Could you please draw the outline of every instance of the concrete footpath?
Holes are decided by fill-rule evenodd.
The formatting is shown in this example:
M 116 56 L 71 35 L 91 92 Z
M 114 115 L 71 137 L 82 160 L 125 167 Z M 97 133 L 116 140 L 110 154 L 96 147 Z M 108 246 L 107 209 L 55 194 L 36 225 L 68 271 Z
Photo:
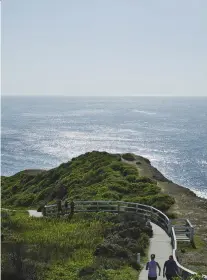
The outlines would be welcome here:
M 29 216 L 34 217 L 39 217 L 37 218 L 42 217 L 43 217 L 43 216 L 42 212 L 37 212 L 37 210 L 27 210 L 29 214 Z
M 42 217 L 43 217 L 43 216 L 42 212 L 37 212 L 37 210 L 27 210 L 27 211 L 29 214 L 29 216 L 34 217 L 39 217 L 37 218 Z M 19 211 L 17 210 L 9 209 L 5 208 L 1 208 L 1 210 L 12 211 L 16 211 L 14 212 Z M 25 210 L 18 210 L 20 211 L 24 211 Z
M 163 278 L 163 270 L 164 262 L 169 259 L 169 255 L 172 255 L 172 253 L 171 238 L 167 235 L 165 231 L 158 226 L 152 223 L 151 223 L 153 231 L 153 236 L 150 240 L 150 245 L 148 255 L 149 260 L 150 260 L 150 256 L 151 254 L 155 254 L 155 259 L 159 264 L 161 268 L 161 273 L 159 277 L 156 279 L 161 280 L 165 279 L 167 278 Z M 147 280 L 148 278 L 148 271 L 145 269 L 146 265 L 146 263 L 140 274 L 138 279 L 141 280 Z

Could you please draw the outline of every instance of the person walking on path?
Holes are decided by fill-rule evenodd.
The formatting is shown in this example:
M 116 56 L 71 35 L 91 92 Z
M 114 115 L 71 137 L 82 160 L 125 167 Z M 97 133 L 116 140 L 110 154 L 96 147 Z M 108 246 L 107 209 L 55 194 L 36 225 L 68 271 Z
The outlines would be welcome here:
M 157 267 L 159 271 L 159 277 L 160 275 L 161 269 L 159 264 L 155 261 L 155 254 L 151 254 L 151 261 L 147 262 L 146 266 L 146 270 L 148 270 L 148 279 L 151 280 L 156 280 L 157 278 Z
M 166 275 L 167 280 L 172 280 L 173 277 L 177 277 L 178 275 L 178 268 L 176 262 L 174 260 L 172 255 L 170 255 L 168 260 L 164 263 L 163 272 L 163 277 L 165 277 Z

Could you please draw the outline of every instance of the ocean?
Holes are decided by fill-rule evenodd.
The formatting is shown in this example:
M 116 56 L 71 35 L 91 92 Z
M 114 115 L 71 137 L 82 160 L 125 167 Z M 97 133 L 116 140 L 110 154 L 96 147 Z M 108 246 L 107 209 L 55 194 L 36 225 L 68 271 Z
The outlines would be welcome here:
M 83 153 L 94 150 L 116 153 L 131 152 L 149 158 L 154 166 L 158 168 L 167 178 L 194 191 L 198 196 L 207 198 L 207 97 L 79 97 L 2 97 L 1 162 L 1 174 L 8 176 L 25 169 L 50 169 Z

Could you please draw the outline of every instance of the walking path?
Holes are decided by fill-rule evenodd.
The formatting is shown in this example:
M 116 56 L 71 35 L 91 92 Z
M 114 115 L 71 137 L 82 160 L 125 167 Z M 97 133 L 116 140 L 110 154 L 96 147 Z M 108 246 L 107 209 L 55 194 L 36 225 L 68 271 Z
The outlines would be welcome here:
M 150 256 L 151 254 L 155 254 L 155 259 L 159 264 L 161 268 L 161 274 L 160 278 L 158 275 L 158 280 L 162 280 L 167 278 L 163 278 L 163 270 L 164 262 L 169 259 L 169 255 L 172 255 L 172 253 L 171 238 L 167 235 L 165 231 L 158 226 L 153 223 L 151 223 L 153 231 L 153 236 L 150 240 L 150 245 L 148 255 L 149 260 L 150 260 Z M 141 272 L 139 276 L 139 280 L 147 280 L 148 278 L 148 271 L 145 269 L 146 265 L 145 265 Z
M 43 217 L 43 216 L 42 212 L 38 212 L 35 210 L 27 210 L 29 214 L 29 216 L 36 217 Z
M 27 210 L 27 211 L 29 214 L 29 216 L 34 217 L 43 217 L 43 216 L 42 212 L 38 212 L 37 210 Z M 17 210 L 4 208 L 0 208 L 3 210 L 10 211 L 15 211 L 15 212 L 19 210 Z

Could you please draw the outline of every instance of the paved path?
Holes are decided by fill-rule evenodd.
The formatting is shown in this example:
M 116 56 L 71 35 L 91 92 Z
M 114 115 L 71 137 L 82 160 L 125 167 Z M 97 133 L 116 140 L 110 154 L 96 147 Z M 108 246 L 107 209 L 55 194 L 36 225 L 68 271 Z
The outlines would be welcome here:
M 172 255 L 172 251 L 171 240 L 169 236 L 167 235 L 165 231 L 158 226 L 152 223 L 151 223 L 153 231 L 153 236 L 150 240 L 150 245 L 148 254 L 149 260 L 151 254 L 155 254 L 156 256 L 155 260 L 158 262 L 161 268 L 161 276 L 156 279 L 161 280 L 166 279 L 167 278 L 163 278 L 163 270 L 164 262 L 169 259 L 169 255 Z M 148 278 L 148 272 L 144 267 L 139 276 L 139 280 L 147 280 Z
M 26 210 L 29 212 L 29 216 L 36 217 L 43 217 L 43 216 L 42 212 L 38 212 L 35 210 Z
M 42 212 L 38 212 L 37 210 L 27 210 L 27 211 L 29 214 L 29 216 L 34 217 L 43 217 L 43 216 Z M 24 210 L 17 210 L 4 208 L 0 208 L 3 210 L 10 211 L 26 211 Z

